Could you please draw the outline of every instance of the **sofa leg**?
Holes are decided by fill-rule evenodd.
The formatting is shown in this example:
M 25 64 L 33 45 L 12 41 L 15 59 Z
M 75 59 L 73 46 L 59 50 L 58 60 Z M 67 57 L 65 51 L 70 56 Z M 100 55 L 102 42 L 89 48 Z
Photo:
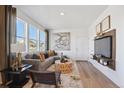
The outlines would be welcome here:
M 55 83 L 55 88 L 59 88 L 57 83 L 56 85 Z
M 35 85 L 35 84 L 34 82 L 31 87 L 32 89 Z
M 61 80 L 59 80 L 59 84 L 61 84 Z

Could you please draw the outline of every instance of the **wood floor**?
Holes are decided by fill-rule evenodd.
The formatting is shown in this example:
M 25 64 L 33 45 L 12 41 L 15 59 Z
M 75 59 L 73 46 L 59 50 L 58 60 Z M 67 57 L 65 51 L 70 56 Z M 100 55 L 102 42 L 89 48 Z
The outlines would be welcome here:
M 76 62 L 79 70 L 79 72 L 81 76 L 82 83 L 84 88 L 118 88 L 118 86 L 116 85 L 102 73 L 94 67 L 91 63 L 87 62 Z
M 83 87 L 81 88 L 117 88 L 119 87 L 115 84 L 109 79 L 101 72 L 94 67 L 91 63 L 87 62 L 76 62 L 81 78 L 82 84 Z M 30 82 L 26 84 L 23 88 L 30 88 L 32 84 L 31 80 L 29 80 Z M 47 85 L 47 86 L 44 87 L 49 87 L 50 89 L 51 85 Z M 54 87 L 53 85 L 52 88 Z

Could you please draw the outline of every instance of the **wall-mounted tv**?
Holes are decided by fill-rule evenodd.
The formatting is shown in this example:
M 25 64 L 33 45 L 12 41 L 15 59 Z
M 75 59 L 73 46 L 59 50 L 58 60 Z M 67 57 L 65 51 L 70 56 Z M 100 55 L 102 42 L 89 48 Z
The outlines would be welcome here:
M 94 48 L 95 55 L 101 55 L 102 57 L 111 58 L 112 58 L 112 37 L 110 36 L 105 36 L 107 37 L 103 37 L 101 38 L 95 39 L 94 43 L 94 47 L 95 49 Z

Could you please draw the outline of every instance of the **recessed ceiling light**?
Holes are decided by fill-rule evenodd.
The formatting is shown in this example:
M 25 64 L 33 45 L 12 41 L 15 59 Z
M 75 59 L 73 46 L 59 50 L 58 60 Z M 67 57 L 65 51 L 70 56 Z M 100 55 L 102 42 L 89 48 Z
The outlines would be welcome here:
M 62 13 L 61 11 L 60 15 L 64 15 L 63 11 Z

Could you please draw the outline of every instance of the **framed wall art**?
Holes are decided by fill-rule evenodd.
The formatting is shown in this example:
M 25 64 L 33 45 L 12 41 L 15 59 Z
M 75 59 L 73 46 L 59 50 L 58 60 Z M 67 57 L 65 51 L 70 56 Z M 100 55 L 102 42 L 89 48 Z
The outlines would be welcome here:
M 110 24 L 111 26 L 110 21 L 110 16 L 108 16 L 101 22 L 102 30 L 103 31 L 105 31 L 110 29 L 111 28 Z
M 71 42 L 70 37 L 70 32 L 60 32 L 58 33 L 54 33 L 54 49 L 57 50 L 70 50 L 70 40 Z
M 99 35 L 101 32 L 101 24 L 100 22 L 97 26 L 96 24 L 96 35 Z

